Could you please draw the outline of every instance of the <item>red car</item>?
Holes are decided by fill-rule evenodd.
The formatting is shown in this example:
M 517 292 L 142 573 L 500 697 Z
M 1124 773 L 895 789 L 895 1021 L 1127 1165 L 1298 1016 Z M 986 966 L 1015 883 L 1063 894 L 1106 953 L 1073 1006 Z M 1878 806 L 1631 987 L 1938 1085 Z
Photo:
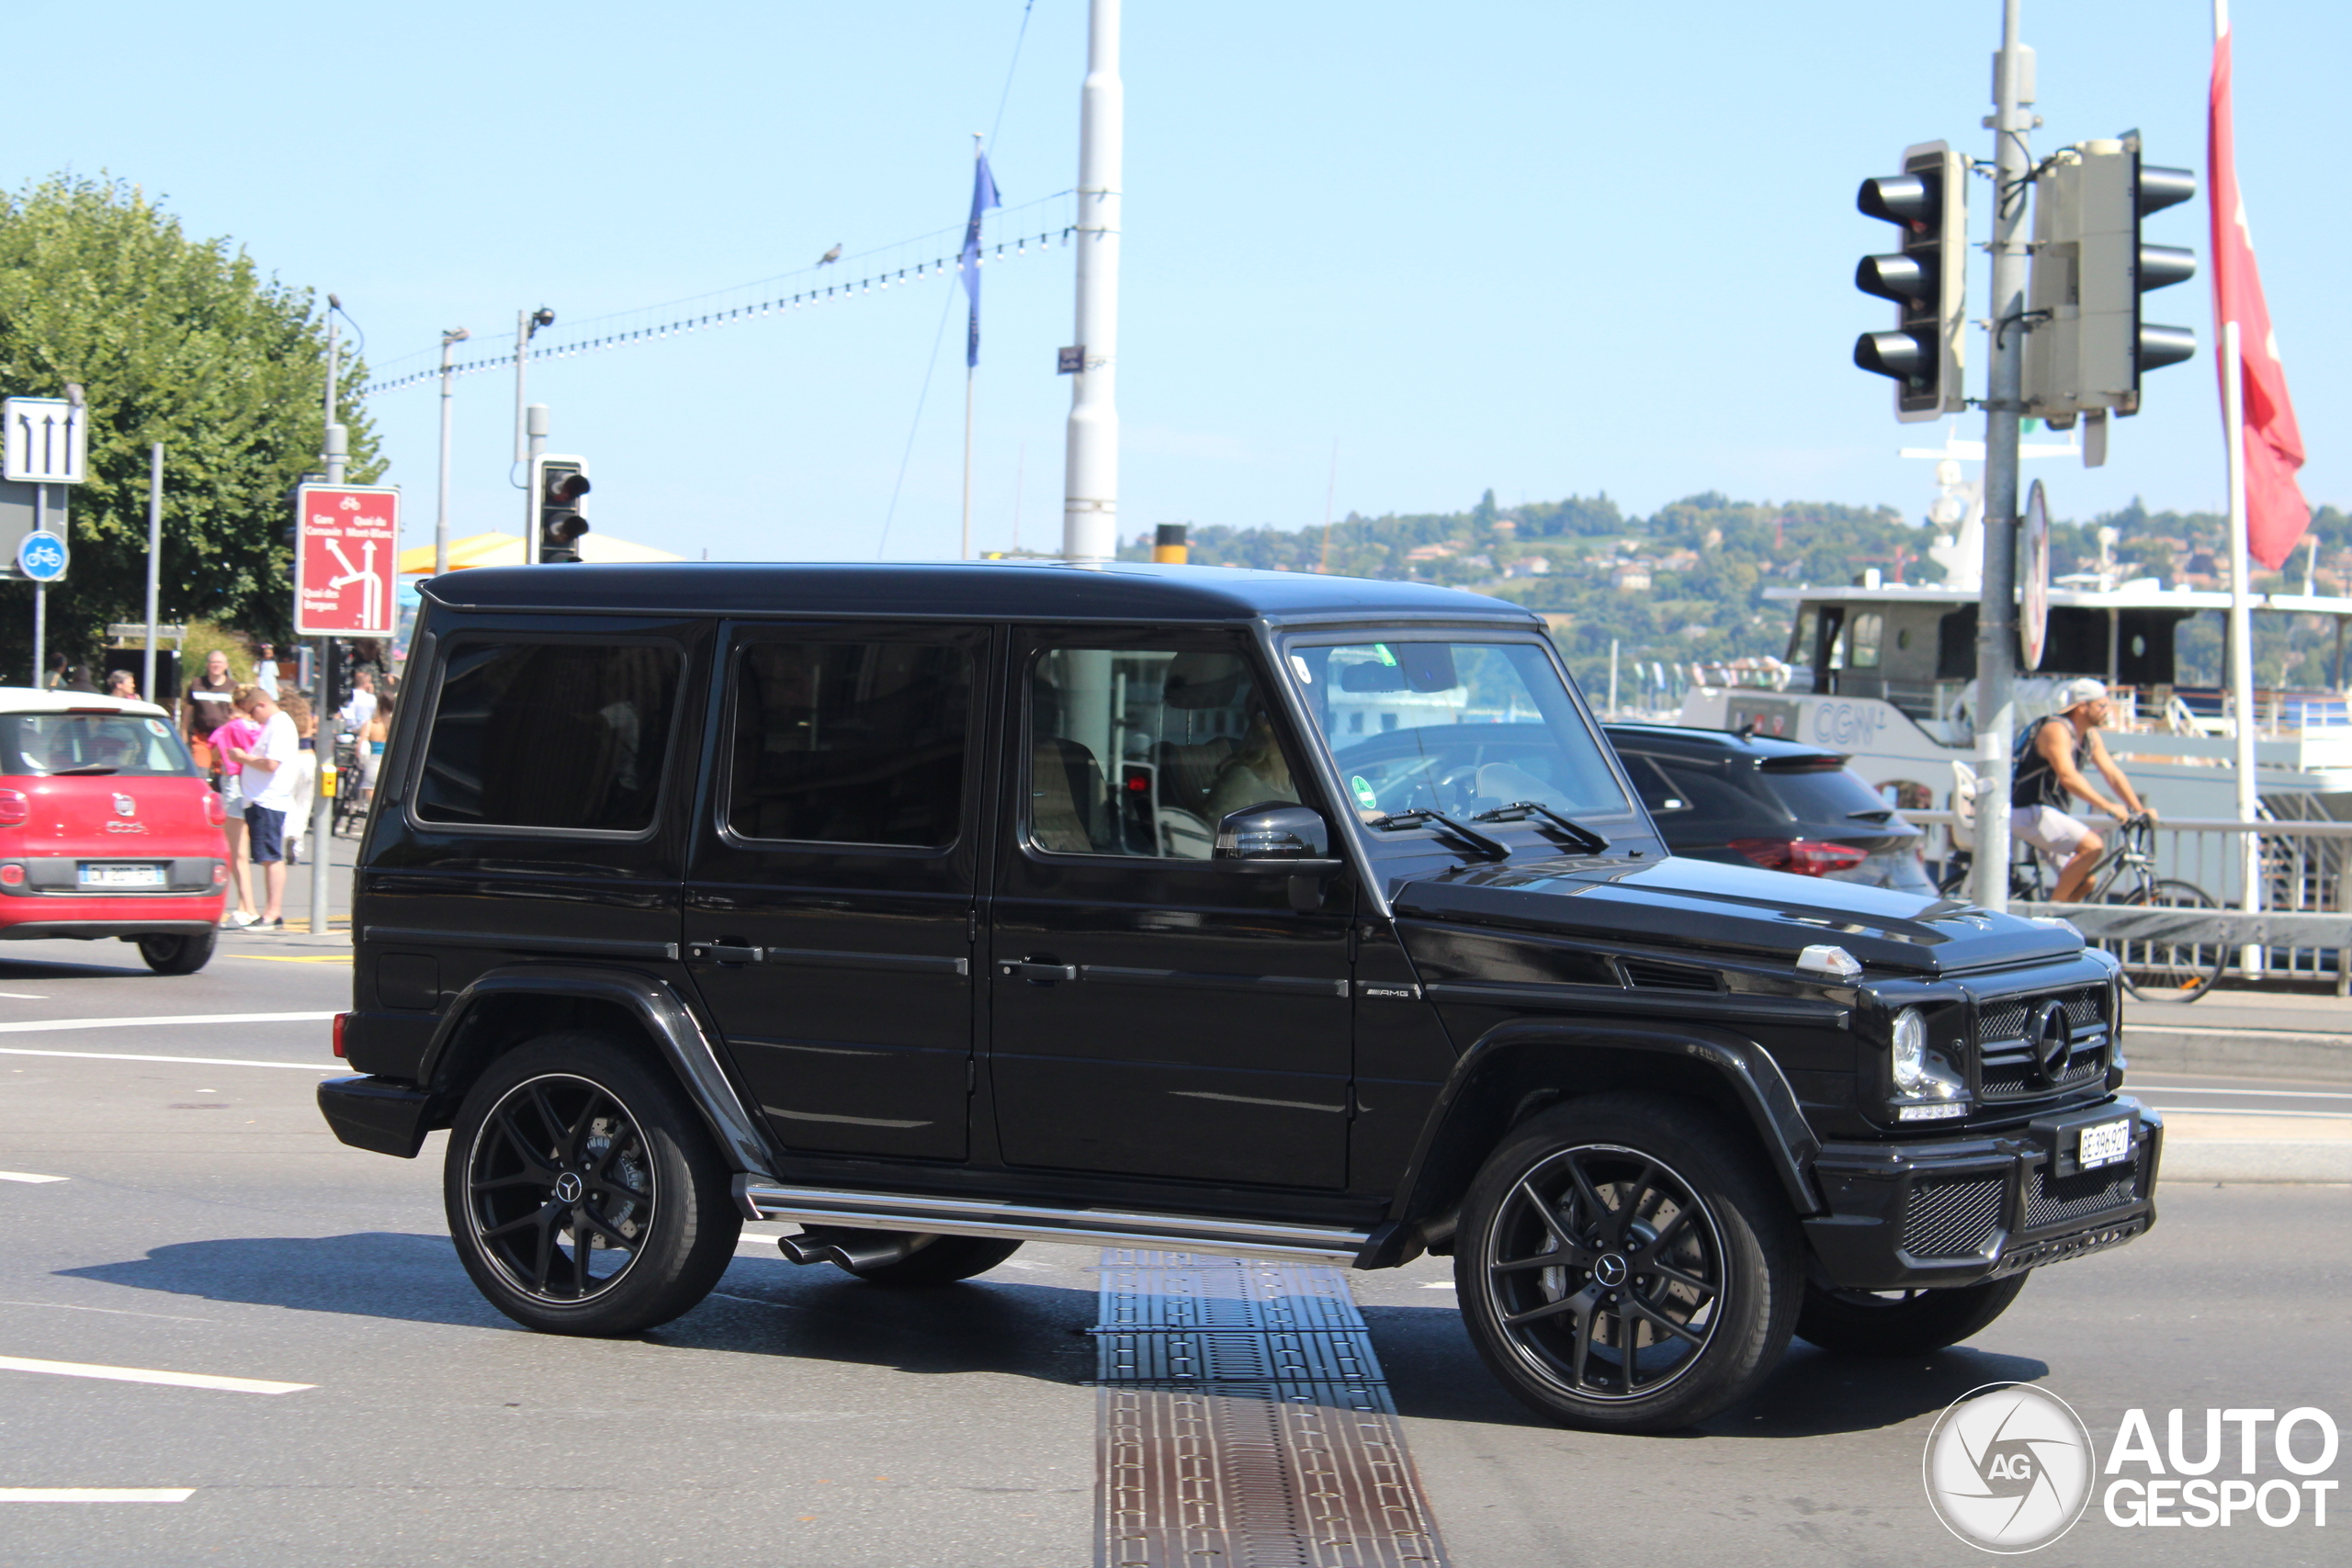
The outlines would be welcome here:
M 0 940 L 116 938 L 135 943 L 148 966 L 161 974 L 192 974 L 210 960 L 224 908 L 229 874 L 221 800 L 199 772 L 164 708 L 81 693 L 0 687 Z

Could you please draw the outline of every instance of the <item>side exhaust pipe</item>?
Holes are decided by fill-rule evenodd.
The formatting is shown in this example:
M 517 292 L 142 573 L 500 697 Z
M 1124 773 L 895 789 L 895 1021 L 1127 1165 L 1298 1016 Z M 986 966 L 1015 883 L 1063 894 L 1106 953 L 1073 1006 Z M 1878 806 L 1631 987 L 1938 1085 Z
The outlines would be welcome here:
M 806 1225 L 799 1234 L 778 1237 L 779 1247 L 787 1261 L 800 1265 L 832 1263 L 854 1272 L 900 1262 L 934 1239 L 932 1235 L 839 1226 Z

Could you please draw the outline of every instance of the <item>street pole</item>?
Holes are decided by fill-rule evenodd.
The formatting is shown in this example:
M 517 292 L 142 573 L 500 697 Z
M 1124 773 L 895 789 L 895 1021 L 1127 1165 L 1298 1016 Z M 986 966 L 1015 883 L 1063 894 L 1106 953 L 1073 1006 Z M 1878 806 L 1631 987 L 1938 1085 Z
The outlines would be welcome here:
M 322 936 L 329 932 L 330 861 L 334 720 L 334 661 L 333 638 L 317 638 L 313 750 L 315 782 L 307 837 L 311 859 L 309 931 Z M 322 457 L 327 484 L 344 484 L 347 470 L 347 434 L 338 418 L 339 338 L 335 315 L 340 303 L 330 294 L 324 403 L 325 422 Z
M 2232 692 L 2235 810 L 2239 821 L 2252 823 L 2258 817 L 2257 737 L 2250 597 L 2250 548 L 2247 527 L 2245 457 L 2244 377 L 2239 322 L 2232 319 L 2222 323 L 2222 376 L 2227 459 L 2231 600 L 2227 614 L 2229 680 Z M 2249 832 L 2241 837 L 2240 908 L 2251 914 L 2262 908 L 2261 844 L 2258 835 Z M 2239 955 L 2242 970 L 2250 977 L 2262 968 L 2263 950 L 2259 943 L 2243 946 Z
M 524 560 L 526 564 L 539 564 L 539 544 L 537 518 L 537 497 L 531 489 L 531 475 L 536 459 L 546 452 L 550 427 L 549 412 L 547 405 L 532 404 L 526 411 L 526 443 L 525 456 L 526 513 L 524 528 Z
M 2019 42 L 2021 0 L 2003 0 L 2002 42 L 1995 65 L 1996 202 L 1991 249 L 1992 351 L 1985 427 L 1984 559 L 1977 642 L 1976 751 L 1976 903 L 1994 910 L 2007 908 L 2010 848 L 2009 818 L 2015 712 L 2013 692 L 2018 634 L 2015 578 L 2028 254 L 2026 230 L 2030 158 L 2026 141 L 2033 118 L 2020 106 L 2032 102 L 2031 51 Z
M 157 628 L 160 594 L 160 553 L 162 531 L 164 445 L 159 442 L 152 445 L 148 524 L 148 551 L 145 602 L 146 630 L 141 694 L 151 702 L 156 702 Z
M 526 452 L 525 425 L 526 366 L 528 344 L 532 334 L 531 311 L 518 310 L 515 357 L 514 412 L 514 462 L 520 464 L 525 460 Z
M 453 390 L 452 354 L 456 344 L 469 338 L 467 328 L 448 330 L 442 334 L 440 373 L 440 413 L 438 479 L 434 564 L 434 572 L 436 577 L 448 571 L 450 476 L 451 468 Z
M 37 689 L 47 690 L 47 676 L 45 656 L 46 582 L 36 580 L 34 586 L 32 684 Z M 34 526 L 36 531 L 45 529 L 47 485 L 38 483 L 35 488 Z
M 1073 376 L 1073 400 L 1067 430 L 1063 557 L 1073 562 L 1105 561 L 1116 556 L 1119 423 L 1115 404 L 1117 298 L 1123 175 L 1123 86 L 1119 73 L 1120 0 L 1090 0 L 1088 69 L 1081 94 L 1080 162 L 1076 227 L 1076 329 L 1081 366 Z

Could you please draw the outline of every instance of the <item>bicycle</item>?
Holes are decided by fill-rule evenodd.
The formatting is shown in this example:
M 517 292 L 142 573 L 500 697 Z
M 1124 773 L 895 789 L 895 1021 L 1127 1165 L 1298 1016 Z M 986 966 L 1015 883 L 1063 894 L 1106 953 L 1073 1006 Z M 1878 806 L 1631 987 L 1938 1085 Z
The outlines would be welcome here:
M 360 799 L 361 773 L 358 761 L 358 748 L 366 743 L 352 736 L 337 735 L 334 744 L 335 789 L 331 830 L 335 837 L 356 832 L 364 822 L 367 807 Z
M 2135 998 L 2188 1003 L 2199 999 L 2217 985 L 2231 960 L 2228 944 L 2208 940 L 2161 936 L 2145 938 L 2088 939 L 2119 959 L 2125 986 Z M 2199 909 L 2218 909 L 2219 902 L 2191 882 L 2156 876 L 2152 820 L 2143 814 L 2127 819 L 2112 832 L 2109 847 L 2096 866 L 2080 901 L 2131 907 Z M 2010 897 L 2022 901 L 2045 902 L 2049 897 L 2043 857 L 2030 852 L 2011 866 Z M 1938 890 L 1948 896 L 1964 896 L 1973 857 L 1964 850 L 1956 853 Z

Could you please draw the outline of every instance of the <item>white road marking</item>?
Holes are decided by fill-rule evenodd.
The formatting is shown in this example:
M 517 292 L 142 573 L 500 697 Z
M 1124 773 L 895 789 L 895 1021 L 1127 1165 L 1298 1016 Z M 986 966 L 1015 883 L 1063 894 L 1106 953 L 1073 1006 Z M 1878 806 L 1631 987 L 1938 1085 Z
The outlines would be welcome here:
M 2241 1089 L 2195 1088 L 2187 1086 L 2148 1085 L 2134 1083 L 2132 1087 L 2134 1093 L 2154 1093 L 2200 1095 L 2222 1095 L 2274 1098 L 2352 1100 L 2352 1092 L 2308 1090 L 2267 1090 Z
M 8 1171 L 0 1171 L 0 1180 L 34 1184 L 61 1182 L 70 1179 L 64 1177 Z
M 0 1371 L 16 1371 L 104 1380 L 267 1394 L 284 1394 L 309 1389 L 315 1385 L 132 1368 L 75 1363 L 0 1356 Z
M 334 1018 L 333 1010 L 265 1013 L 219 1013 L 200 1015 L 163 1015 L 0 1022 L 0 1032 L 36 1032 L 107 1028 L 148 1026 L 321 1021 Z
M 1455 1282 L 1451 1280 L 1421 1281 L 1419 1288 L 1427 1290 L 1435 1290 L 1453 1291 L 1457 1288 Z
M 349 1069 L 343 1061 L 318 1064 L 239 1059 L 205 1058 L 163 1055 L 61 1051 L 21 1048 L 0 1048 L 0 1055 L 45 1057 L 275 1068 L 284 1068 L 313 1072 L 346 1073 Z
M 2352 1121 L 2352 1111 L 2285 1110 L 2238 1106 L 2200 1106 L 2182 1104 L 2168 1104 L 2159 1108 L 2166 1114 L 2202 1114 L 2233 1117 L 2256 1117 Z
M 26 993 L 16 993 L 0 991 L 0 998 L 11 999 L 48 999 L 46 996 Z
M 193 1495 L 195 1488 L 0 1488 L 0 1502 L 47 1503 L 179 1503 Z
M 25 1307 L 66 1310 L 118 1315 L 132 1315 L 159 1320 L 210 1324 L 220 1321 L 196 1317 L 143 1313 L 123 1309 L 107 1309 L 73 1303 L 28 1302 L 0 1299 L 0 1307 Z

